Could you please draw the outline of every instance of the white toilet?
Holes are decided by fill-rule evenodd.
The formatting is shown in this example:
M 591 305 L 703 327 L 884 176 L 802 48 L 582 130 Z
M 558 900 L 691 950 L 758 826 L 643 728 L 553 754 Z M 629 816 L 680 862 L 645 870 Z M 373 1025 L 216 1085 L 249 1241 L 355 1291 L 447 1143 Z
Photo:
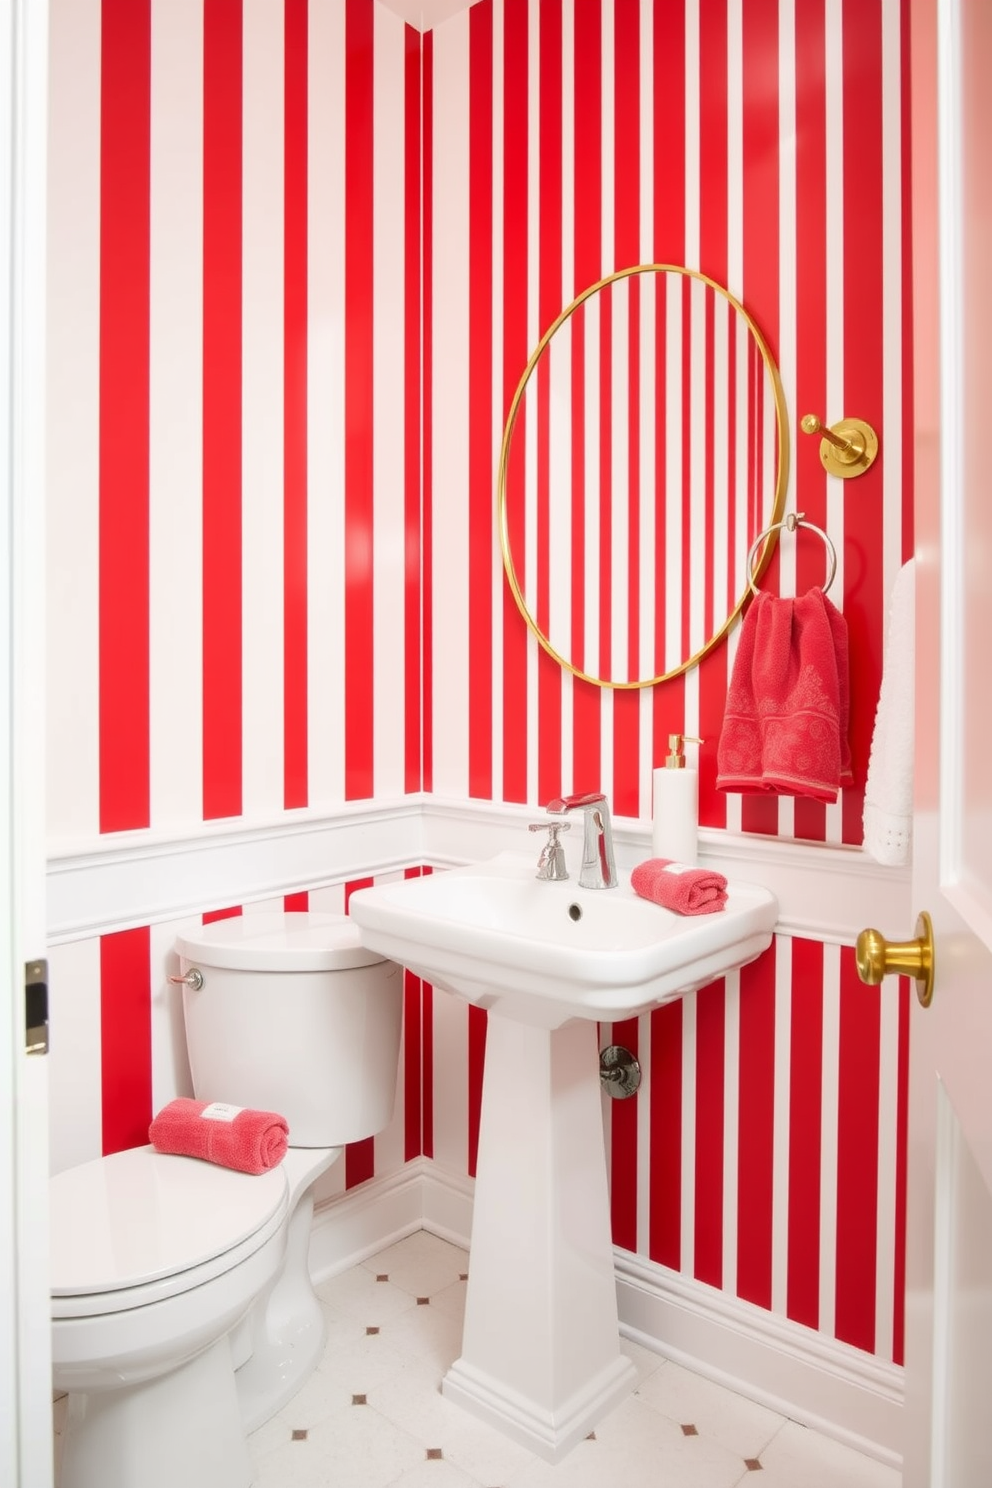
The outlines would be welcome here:
M 216 921 L 179 938 L 188 1054 L 196 1098 L 277 1112 L 288 1121 L 290 1148 L 281 1164 L 257 1177 L 143 1146 L 66 1170 L 51 1179 L 53 1384 L 69 1395 L 62 1456 L 60 1488 L 249 1488 L 253 1476 L 245 1437 L 287 1401 L 315 1366 L 324 1342 L 323 1313 L 310 1281 L 307 1262 L 315 1180 L 340 1156 L 344 1143 L 375 1134 L 389 1124 L 395 1097 L 402 1009 L 402 970 L 361 947 L 357 929 L 346 916 L 312 913 L 257 913 Z

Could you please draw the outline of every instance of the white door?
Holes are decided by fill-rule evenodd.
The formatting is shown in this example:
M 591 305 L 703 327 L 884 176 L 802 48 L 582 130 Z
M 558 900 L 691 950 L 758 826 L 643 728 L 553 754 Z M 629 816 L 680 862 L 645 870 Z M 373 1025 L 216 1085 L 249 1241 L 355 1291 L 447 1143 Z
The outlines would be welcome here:
M 27 1053 L 26 984 L 30 964 L 35 995 L 39 989 L 45 947 L 42 686 L 44 655 L 42 623 L 44 468 L 45 216 L 47 73 L 47 6 L 44 0 L 0 0 L 0 534 L 0 878 L 0 1258 L 0 1483 L 16 1488 L 47 1488 L 52 1478 L 52 1437 L 48 1255 L 47 1066 L 43 1055 Z
M 914 228 L 917 533 L 917 739 L 913 887 L 915 910 L 928 910 L 933 917 L 935 968 L 933 1003 L 927 1010 L 915 1003 L 912 1022 L 908 1209 L 905 1488 L 981 1488 L 992 1483 L 992 928 L 992 470 L 986 443 L 992 416 L 992 175 L 987 154 L 992 131 L 992 9 L 987 0 L 913 0 Z

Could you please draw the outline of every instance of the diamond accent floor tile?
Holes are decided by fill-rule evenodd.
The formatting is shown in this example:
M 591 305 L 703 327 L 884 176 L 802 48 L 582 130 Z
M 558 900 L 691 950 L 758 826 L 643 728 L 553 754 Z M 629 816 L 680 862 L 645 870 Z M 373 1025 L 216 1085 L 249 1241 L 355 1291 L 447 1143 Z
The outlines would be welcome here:
M 750 1488 L 791 1488 L 800 1482 L 804 1488 L 901 1488 L 901 1473 L 896 1469 L 871 1459 L 845 1445 L 789 1420 L 761 1454 L 762 1475 L 751 1480 Z
M 375 1273 L 361 1264 L 316 1286 L 317 1296 L 334 1311 L 359 1320 L 363 1326 L 378 1324 L 416 1306 L 415 1295 L 390 1280 L 377 1281 Z
M 327 1319 L 327 1337 L 320 1363 L 290 1402 L 249 1438 L 257 1488 L 601 1488 L 607 1483 L 639 1488 L 900 1488 L 900 1472 L 785 1418 L 627 1339 L 620 1348 L 638 1370 L 635 1390 L 559 1463 L 552 1465 L 442 1395 L 440 1382 L 460 1350 L 468 1264 L 465 1251 L 421 1230 L 317 1287 Z M 65 1399 L 53 1403 L 56 1463 L 60 1455 Z
M 332 1412 L 309 1430 L 305 1440 L 292 1441 L 256 1460 L 257 1476 L 256 1488 L 331 1488 L 387 1488 L 424 1463 L 424 1447 L 409 1434 L 398 1429 L 368 1408 L 361 1409 L 350 1406 Z
M 740 1458 L 760 1459 L 762 1451 L 784 1424 L 784 1417 L 696 1374 L 674 1362 L 670 1362 L 638 1386 L 638 1397 L 646 1404 L 677 1423 L 691 1423 L 699 1434 L 724 1446 Z
M 400 1241 L 366 1261 L 365 1265 L 388 1273 L 391 1283 L 415 1296 L 430 1296 L 456 1282 L 467 1269 L 468 1259 L 466 1251 L 422 1229 Z
M 562 1488 L 602 1488 L 607 1482 L 640 1488 L 900 1488 L 899 1472 L 752 1402 L 631 1341 L 621 1339 L 621 1349 L 638 1371 L 635 1390 L 557 1465 L 550 1464 L 441 1394 L 442 1377 L 460 1351 L 469 1258 L 463 1249 L 420 1230 L 317 1287 L 327 1320 L 327 1338 L 319 1364 L 290 1402 L 249 1438 L 257 1488 Z M 52 1404 L 56 1462 L 59 1458 L 66 1402 Z
M 419 1459 L 400 1473 L 390 1488 L 547 1488 L 599 1488 L 608 1481 L 632 1488 L 806 1488 L 898 1488 L 898 1473 L 814 1433 L 630 1340 L 621 1339 L 621 1349 L 638 1370 L 635 1390 L 556 1466 L 548 1463 L 441 1395 L 442 1376 L 460 1352 L 468 1266 L 467 1252 L 423 1231 L 410 1235 L 362 1263 L 365 1279 L 347 1273 L 326 1284 L 320 1294 L 342 1320 L 338 1343 L 319 1365 L 343 1387 L 365 1390 L 368 1402 L 364 1414 L 419 1444 Z M 382 1367 L 374 1378 L 360 1344 L 382 1346 Z M 330 1442 L 334 1410 L 324 1412 L 320 1429 Z M 349 1335 L 343 1324 L 360 1319 L 361 1327 Z M 429 1449 L 441 1450 L 441 1458 L 425 1456 Z
M 511 1441 L 501 1432 L 476 1418 L 441 1394 L 439 1384 L 412 1360 L 410 1365 L 384 1382 L 371 1393 L 370 1402 L 376 1410 L 395 1425 L 442 1449 L 446 1461 L 452 1462 L 482 1484 L 501 1484 L 530 1461 L 532 1453 Z
M 553 1465 L 535 1458 L 507 1480 L 506 1488 L 603 1488 L 603 1484 L 618 1483 L 639 1488 L 735 1488 L 743 1472 L 743 1461 L 717 1444 L 698 1436 L 686 1439 L 679 1427 L 631 1396 L 598 1424 L 593 1437 L 579 1442 L 563 1461 Z
M 461 1352 L 462 1314 L 436 1309 L 416 1309 L 412 1313 L 404 1313 L 382 1325 L 380 1336 L 383 1343 L 396 1354 L 412 1359 L 423 1369 L 427 1371 L 433 1384 L 439 1387 L 442 1377 Z

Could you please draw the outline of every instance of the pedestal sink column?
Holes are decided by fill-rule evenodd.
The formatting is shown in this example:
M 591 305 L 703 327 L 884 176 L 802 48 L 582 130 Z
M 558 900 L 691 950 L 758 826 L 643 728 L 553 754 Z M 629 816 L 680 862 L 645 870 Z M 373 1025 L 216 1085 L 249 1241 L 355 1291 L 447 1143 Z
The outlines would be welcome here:
M 600 1089 L 596 1022 L 574 1019 L 551 1031 L 489 1012 L 480 1133 L 462 1353 L 444 1379 L 441 1392 L 550 1461 L 560 1458 L 633 1386 L 635 1366 L 620 1352 Z

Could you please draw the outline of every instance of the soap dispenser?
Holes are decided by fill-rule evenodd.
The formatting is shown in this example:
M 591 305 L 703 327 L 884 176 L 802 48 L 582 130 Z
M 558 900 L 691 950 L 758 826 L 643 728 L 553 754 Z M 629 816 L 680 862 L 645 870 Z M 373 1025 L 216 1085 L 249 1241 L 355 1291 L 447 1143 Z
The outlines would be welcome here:
M 698 772 L 687 766 L 684 751 L 685 743 L 702 744 L 702 740 L 676 733 L 668 736 L 669 752 L 664 765 L 653 770 L 653 806 L 652 843 L 653 855 L 691 866 L 697 863 L 698 829 Z

